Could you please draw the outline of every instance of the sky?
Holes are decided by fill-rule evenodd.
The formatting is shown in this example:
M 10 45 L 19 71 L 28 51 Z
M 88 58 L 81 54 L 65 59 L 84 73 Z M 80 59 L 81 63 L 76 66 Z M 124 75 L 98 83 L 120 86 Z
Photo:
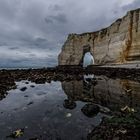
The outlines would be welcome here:
M 125 15 L 128 10 L 135 9 L 140 7 L 140 0 L 0 0 L 0 67 L 49 67 L 57 65 L 57 58 L 66 39 L 69 33 L 80 33 L 87 32 L 96 31 L 108 26 L 117 19 Z
M 84 57 L 83 60 L 83 67 L 88 67 L 86 66 L 90 65 L 94 64 L 94 59 L 91 53 L 89 52 L 87 52 Z

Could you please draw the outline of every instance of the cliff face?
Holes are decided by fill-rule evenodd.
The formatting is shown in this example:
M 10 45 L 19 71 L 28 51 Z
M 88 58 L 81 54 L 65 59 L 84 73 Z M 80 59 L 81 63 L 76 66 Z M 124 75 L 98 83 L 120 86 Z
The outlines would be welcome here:
M 96 32 L 87 33 L 79 34 L 70 34 L 67 39 L 62 48 L 62 50 L 58 57 L 58 61 L 59 65 L 82 65 L 84 54 L 87 52 L 91 52 L 92 56 L 93 54 L 95 64 L 116 64 L 131 63 L 140 62 L 140 9 L 135 9 L 137 10 L 129 11 L 123 18 L 119 19 L 110 26 L 106 28 Z

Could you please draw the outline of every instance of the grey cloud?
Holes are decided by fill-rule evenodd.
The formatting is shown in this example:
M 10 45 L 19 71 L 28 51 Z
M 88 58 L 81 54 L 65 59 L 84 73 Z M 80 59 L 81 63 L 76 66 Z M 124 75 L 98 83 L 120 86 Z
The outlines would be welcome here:
M 18 50 L 20 48 L 18 47 L 11 47 L 8 49 L 13 50 Z
M 0 0 L 0 52 L 3 50 L 1 49 L 7 47 L 6 51 L 9 51 L 9 57 L 10 55 L 10 51 L 17 51 L 19 56 L 21 52 L 26 52 L 24 57 L 23 55 L 21 59 L 15 57 L 19 61 L 11 61 L 14 59 L 12 55 L 10 60 L 7 55 L 7 60 L 5 57 L 5 60 L 0 57 L 1 62 L 0 63 L 2 67 L 2 60 L 8 65 L 14 65 L 18 66 L 20 61 L 22 65 L 30 64 L 35 65 L 39 65 L 38 59 L 35 49 L 40 53 L 46 52 L 47 58 L 42 59 L 42 65 L 49 64 L 49 65 L 53 64 L 57 64 L 57 56 L 61 49 L 62 45 L 67 37 L 68 33 L 78 33 L 94 31 L 98 30 L 105 27 L 109 25 L 118 18 L 124 15 L 127 10 L 134 9 L 140 6 L 139 0 L 135 0 L 133 3 L 129 4 L 121 5 L 122 0 L 82 0 L 78 1 L 72 0 L 15 0 Z M 29 61 L 25 61 L 26 56 L 29 60 Z M 36 60 L 30 60 L 31 58 L 32 57 Z M 30 55 L 30 59 L 27 56 Z
M 46 19 L 45 17 L 45 21 L 48 23 L 49 21 L 49 23 L 53 23 L 57 22 L 58 24 L 58 22 L 62 23 L 66 23 L 67 21 L 66 15 L 64 14 L 57 14 L 59 15 L 54 15 L 48 16 Z
M 51 18 L 45 18 L 45 22 L 49 24 L 51 23 L 52 25 L 53 21 Z
M 16 10 L 18 10 L 19 2 L 20 1 L 16 1 L 14 0 L 14 1 L 2 0 L 0 2 L 0 15 L 1 19 L 6 18 L 6 19 L 10 19 L 11 20 L 15 18 L 18 11 Z M 15 2 L 17 3 L 15 6 Z
M 140 1 L 139 0 L 135 0 L 133 3 L 126 5 L 123 7 L 123 10 L 127 11 L 130 10 L 140 8 Z
M 62 6 L 57 4 L 52 4 L 54 5 L 51 5 L 47 8 L 52 11 L 58 11 L 56 12 L 60 11 L 63 11 L 63 7 Z
M 18 60 L 4 59 L 5 60 L 0 60 L 0 68 L 29 68 L 34 67 L 32 68 L 40 67 L 53 66 L 57 65 L 56 60 L 52 59 L 48 59 L 47 62 L 45 59 L 31 60 L 27 59 L 29 60 L 21 59 L 23 60 Z

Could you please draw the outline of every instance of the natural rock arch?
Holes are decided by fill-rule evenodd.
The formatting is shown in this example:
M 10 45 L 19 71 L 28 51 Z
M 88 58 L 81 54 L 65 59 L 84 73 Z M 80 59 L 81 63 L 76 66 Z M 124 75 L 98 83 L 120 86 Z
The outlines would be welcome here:
M 90 45 L 86 45 L 82 47 L 83 49 L 83 54 L 81 60 L 79 61 L 79 65 L 82 66 L 84 65 L 84 60 L 85 54 L 89 52 L 93 57 L 93 51 L 92 53 Z
M 88 38 L 91 38 L 87 35 L 86 37 L 82 36 L 80 37 L 75 34 L 71 34 L 69 35 L 67 40 L 62 48 L 62 52 L 60 54 L 58 58 L 59 64 L 60 65 L 82 65 L 83 58 L 85 53 L 88 52 L 90 52 L 94 57 L 93 44 L 93 40 Z
M 94 56 L 89 52 L 85 53 L 85 54 L 83 58 L 83 67 L 86 67 L 90 65 L 94 65 Z

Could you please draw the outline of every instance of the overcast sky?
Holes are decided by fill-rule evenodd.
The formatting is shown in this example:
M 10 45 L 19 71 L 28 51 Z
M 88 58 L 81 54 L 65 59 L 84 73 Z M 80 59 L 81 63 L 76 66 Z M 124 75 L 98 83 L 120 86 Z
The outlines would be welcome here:
M 48 66 L 52 66 L 57 65 L 57 57 L 61 50 L 61 48 L 69 33 L 79 33 L 99 30 L 100 29 L 109 25 L 118 18 L 119 18 L 126 14 L 127 11 L 133 9 L 140 7 L 140 0 L 0 0 L 0 67 L 20 67 Z

